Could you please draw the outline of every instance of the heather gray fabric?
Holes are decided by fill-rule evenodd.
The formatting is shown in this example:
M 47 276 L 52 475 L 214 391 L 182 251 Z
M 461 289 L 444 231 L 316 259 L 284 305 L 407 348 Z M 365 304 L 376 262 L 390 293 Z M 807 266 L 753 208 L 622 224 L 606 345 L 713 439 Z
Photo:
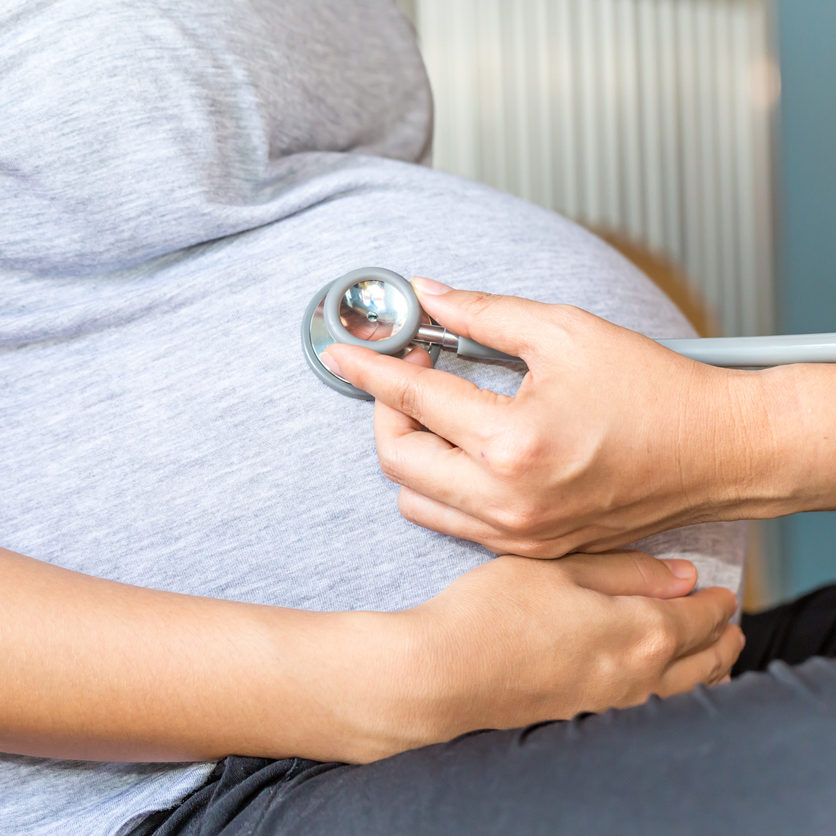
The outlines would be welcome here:
M 410 28 L 388 0 L 303 0 L 200 3 L 195 0 L 6 0 L 0 12 L 0 425 L 0 513 L 3 546 L 79 571 L 141 585 L 223 598 L 314 609 L 407 607 L 434 594 L 463 572 L 491 558 L 483 549 L 410 526 L 396 512 L 396 489 L 380 475 L 374 452 L 370 405 L 338 396 L 307 370 L 298 341 L 299 319 L 313 291 L 348 269 L 370 264 L 437 277 L 455 285 L 574 303 L 656 337 L 691 333 L 676 310 L 642 275 L 601 242 L 558 216 L 500 193 L 414 164 L 427 159 L 431 129 L 430 93 Z M 174 803 L 206 778 L 213 765 L 97 764 L 0 755 L 0 831 L 113 833 L 128 819 Z M 738 587 L 744 545 L 741 527 L 716 525 L 671 532 L 644 545 L 655 554 L 693 557 L 705 582 Z M 505 392 L 514 391 L 517 373 L 445 359 L 443 365 Z

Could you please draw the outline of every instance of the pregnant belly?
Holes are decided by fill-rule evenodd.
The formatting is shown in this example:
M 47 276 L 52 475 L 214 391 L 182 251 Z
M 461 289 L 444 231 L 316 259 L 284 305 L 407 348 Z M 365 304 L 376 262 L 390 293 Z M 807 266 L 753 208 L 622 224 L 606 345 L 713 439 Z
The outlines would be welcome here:
M 397 513 L 397 490 L 379 474 L 372 431 L 372 406 L 328 390 L 307 370 L 299 343 L 299 322 L 310 295 L 327 281 L 354 267 L 379 264 L 407 274 L 434 275 L 452 284 L 578 304 L 634 328 L 666 337 L 688 332 L 681 317 L 650 283 L 599 242 L 555 215 L 484 188 L 407 164 L 354 158 L 332 171 L 332 195 L 261 228 L 182 254 L 154 273 L 119 286 L 100 285 L 64 312 L 50 299 L 49 317 L 75 323 L 51 339 L 25 340 L 0 354 L 5 435 L 0 464 L 6 476 L 0 495 L 5 547 L 96 575 L 176 591 L 307 608 L 400 608 L 428 598 L 460 574 L 491 557 L 482 548 L 408 525 Z M 517 372 L 444 360 L 442 364 L 500 391 L 513 392 L 520 380 Z M 728 584 L 735 584 L 741 546 L 736 536 L 714 534 L 709 559 L 729 568 Z M 695 530 L 682 550 L 700 552 L 708 541 Z M 287 190 L 276 199 L 287 206 Z

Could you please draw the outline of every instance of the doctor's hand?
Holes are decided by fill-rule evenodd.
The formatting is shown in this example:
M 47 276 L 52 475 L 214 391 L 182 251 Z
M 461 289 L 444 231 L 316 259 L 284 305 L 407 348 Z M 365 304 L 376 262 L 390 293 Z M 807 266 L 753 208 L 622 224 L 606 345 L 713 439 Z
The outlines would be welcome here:
M 393 745 L 393 750 L 443 740 L 473 729 L 516 727 L 547 720 L 569 718 L 583 711 L 598 711 L 642 703 L 652 694 L 666 696 L 721 682 L 739 656 L 744 640 L 740 628 L 728 623 L 736 607 L 735 595 L 723 588 L 704 589 L 688 596 L 698 577 L 694 565 L 682 560 L 664 562 L 634 551 L 595 556 L 577 555 L 550 561 L 501 556 L 461 576 L 430 601 L 396 615 L 410 622 L 411 644 L 418 656 L 404 674 L 404 690 L 409 696 L 396 702 L 400 726 L 414 736 Z
M 746 492 L 755 497 L 765 477 L 775 478 L 762 385 L 764 373 L 721 369 L 704 365 L 672 352 L 646 337 L 569 306 L 545 304 L 519 298 L 453 290 L 424 278 L 412 280 L 427 313 L 452 331 L 524 359 L 529 368 L 515 397 L 497 395 L 457 376 L 434 369 L 426 352 L 415 349 L 406 361 L 345 345 L 331 345 L 325 356 L 342 377 L 375 396 L 375 436 L 384 475 L 401 486 L 399 508 L 405 518 L 426 528 L 481 543 L 493 552 L 554 558 L 574 551 L 605 551 L 664 530 L 705 521 L 759 516 L 759 507 L 745 501 Z

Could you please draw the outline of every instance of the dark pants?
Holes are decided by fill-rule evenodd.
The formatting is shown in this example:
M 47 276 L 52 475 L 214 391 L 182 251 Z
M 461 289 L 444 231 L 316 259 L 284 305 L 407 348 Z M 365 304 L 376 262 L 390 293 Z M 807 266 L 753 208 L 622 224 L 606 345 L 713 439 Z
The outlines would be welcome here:
M 220 763 L 206 783 L 175 809 L 153 815 L 131 832 L 145 836 L 240 834 L 556 834 L 836 834 L 836 608 L 836 586 L 760 615 L 743 617 L 748 643 L 731 683 L 662 700 L 654 698 L 640 707 L 506 731 L 487 730 L 362 766 L 294 759 L 277 761 L 231 756 Z

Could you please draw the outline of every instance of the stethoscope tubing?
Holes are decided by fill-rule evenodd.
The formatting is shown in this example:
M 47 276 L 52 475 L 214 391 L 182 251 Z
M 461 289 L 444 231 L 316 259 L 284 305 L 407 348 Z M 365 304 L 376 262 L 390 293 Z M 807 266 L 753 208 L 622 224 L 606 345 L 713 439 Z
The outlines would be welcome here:
M 661 345 L 691 359 L 713 366 L 732 368 L 764 368 L 799 363 L 836 363 L 836 333 L 820 334 L 714 338 L 664 339 L 655 340 Z M 503 362 L 523 363 L 523 359 L 510 356 L 465 338 L 459 338 L 458 355 L 467 359 Z
M 720 367 L 739 368 L 762 368 L 799 363 L 836 363 L 836 333 L 817 334 L 716 338 L 675 339 L 656 340 L 662 345 L 678 353 L 700 362 Z
M 788 334 L 771 337 L 700 337 L 689 339 L 656 340 L 659 344 L 679 354 L 710 366 L 721 366 L 727 368 L 754 369 L 788 365 L 792 363 L 836 363 L 836 333 L 828 334 Z M 497 362 L 524 363 L 519 357 L 514 357 L 459 336 L 458 356 L 471 360 L 487 360 Z

